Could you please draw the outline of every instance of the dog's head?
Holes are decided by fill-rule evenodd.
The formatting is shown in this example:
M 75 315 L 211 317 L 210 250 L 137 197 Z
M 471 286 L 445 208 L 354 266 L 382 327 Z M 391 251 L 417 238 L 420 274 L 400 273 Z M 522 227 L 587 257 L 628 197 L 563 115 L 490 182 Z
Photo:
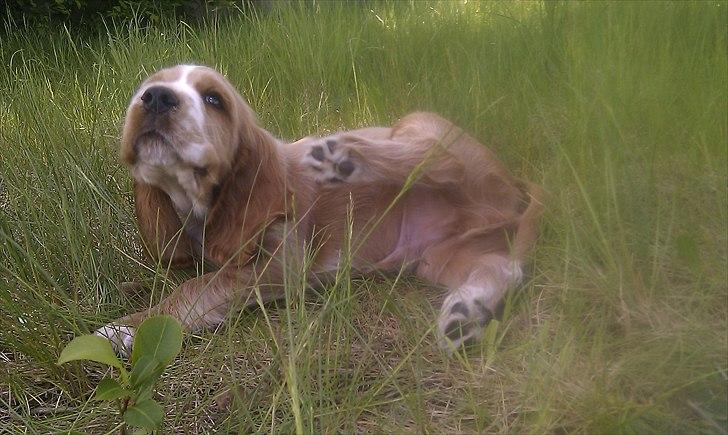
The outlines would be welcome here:
M 130 167 L 135 183 L 135 206 L 140 227 L 145 238 L 153 246 L 164 246 L 181 225 L 179 218 L 191 213 L 197 223 L 205 222 L 205 251 L 221 262 L 238 252 L 239 246 L 253 239 L 253 235 L 285 211 L 285 170 L 277 149 L 278 141 L 258 125 L 255 115 L 237 91 L 222 75 L 207 67 L 191 65 L 179 65 L 156 72 L 143 82 L 132 98 L 126 113 L 121 144 L 121 158 Z
M 210 205 L 215 189 L 230 170 L 241 147 L 252 140 L 249 136 L 256 123 L 253 113 L 234 88 L 222 75 L 207 67 L 192 65 L 179 65 L 156 72 L 143 82 L 132 98 L 126 113 L 121 146 L 121 158 L 131 169 L 132 175 L 137 181 L 160 187 L 168 194 L 180 212 L 194 211 L 198 215 L 203 214 Z

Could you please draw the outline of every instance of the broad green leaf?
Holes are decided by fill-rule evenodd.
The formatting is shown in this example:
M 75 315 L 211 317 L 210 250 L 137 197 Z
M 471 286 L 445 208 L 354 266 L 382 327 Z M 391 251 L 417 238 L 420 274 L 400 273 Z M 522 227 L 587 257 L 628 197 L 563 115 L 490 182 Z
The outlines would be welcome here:
M 132 393 L 128 390 L 124 389 L 116 380 L 109 378 L 103 378 L 100 382 L 96 389 L 95 398 L 97 400 L 113 400 L 125 397 L 129 397 Z
M 130 383 L 135 389 L 141 385 L 154 383 L 161 375 L 164 369 L 164 367 L 152 355 L 142 355 L 134 364 L 130 377 Z
M 144 355 L 150 356 L 157 360 L 163 368 L 167 366 L 181 350 L 182 338 L 182 329 L 178 320 L 168 315 L 152 316 L 145 320 L 138 328 L 136 332 L 132 353 L 132 363 L 136 363 Z
M 153 389 L 151 385 L 147 385 L 136 388 L 136 392 L 135 401 L 137 402 L 141 402 L 152 399 L 154 393 Z
M 70 361 L 79 360 L 89 360 L 98 362 L 112 366 L 124 370 L 122 363 L 116 356 L 108 339 L 94 335 L 84 335 L 75 338 L 70 342 L 66 346 L 61 352 L 57 364 L 60 365 Z
M 152 399 L 148 399 L 143 401 L 136 403 L 125 411 L 124 420 L 128 425 L 149 429 L 153 429 L 157 428 L 161 425 L 163 417 L 163 410 L 162 406 Z

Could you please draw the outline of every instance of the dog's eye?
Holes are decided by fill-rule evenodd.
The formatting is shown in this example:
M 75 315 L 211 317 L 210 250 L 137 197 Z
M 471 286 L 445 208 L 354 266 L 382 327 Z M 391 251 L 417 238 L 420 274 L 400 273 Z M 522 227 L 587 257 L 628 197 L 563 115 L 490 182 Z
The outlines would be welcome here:
M 218 95 L 214 93 L 203 94 L 203 101 L 207 104 L 217 108 L 222 108 L 222 101 L 219 95 Z

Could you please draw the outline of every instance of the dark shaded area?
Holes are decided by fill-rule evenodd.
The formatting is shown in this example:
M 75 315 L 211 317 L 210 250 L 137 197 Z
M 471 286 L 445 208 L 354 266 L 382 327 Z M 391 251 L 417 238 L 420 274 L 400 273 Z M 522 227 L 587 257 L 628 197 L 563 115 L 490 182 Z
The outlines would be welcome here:
M 145 24 L 155 25 L 169 19 L 182 20 L 192 24 L 199 24 L 211 18 L 273 10 L 275 3 L 271 0 L 96 0 L 6 0 L 4 7 L 5 20 L 11 20 L 16 23 L 35 28 L 53 27 L 64 24 L 76 30 L 87 32 L 92 32 L 102 29 L 105 21 L 111 20 L 120 22 L 133 20 Z

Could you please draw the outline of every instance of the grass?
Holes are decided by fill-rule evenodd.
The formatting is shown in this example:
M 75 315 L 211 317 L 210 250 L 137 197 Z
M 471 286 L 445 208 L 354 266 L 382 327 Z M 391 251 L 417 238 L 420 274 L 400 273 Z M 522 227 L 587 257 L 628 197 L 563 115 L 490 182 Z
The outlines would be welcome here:
M 194 27 L 178 21 L 151 28 L 140 22 L 108 24 L 108 30 L 92 37 L 61 27 L 40 32 L 6 21 L 0 43 L 0 195 L 0 432 L 114 432 L 120 422 L 113 408 L 88 399 L 103 368 L 54 365 L 60 350 L 72 334 L 85 333 L 120 315 L 150 304 L 191 274 L 167 271 L 144 260 L 133 221 L 129 176 L 116 157 L 120 125 L 129 96 L 148 71 L 180 62 L 197 62 L 220 68 L 242 92 L 267 128 L 285 139 L 392 121 L 412 110 L 433 110 L 453 120 L 494 149 L 516 174 L 543 184 L 550 194 L 530 280 L 509 298 L 502 320 L 490 325 L 483 344 L 451 359 L 437 349 L 432 329 L 438 291 L 407 279 L 343 279 L 325 293 L 303 299 L 294 282 L 286 307 L 242 312 L 216 331 L 187 336 L 182 354 L 163 378 L 160 397 L 167 410 L 164 432 L 242 431 L 279 432 L 451 432 L 724 433 L 728 431 L 727 254 L 728 71 L 726 2 L 660 3 L 371 3 L 286 7 L 259 18 L 234 17 Z M 124 282 L 138 282 L 151 291 L 129 292 Z

